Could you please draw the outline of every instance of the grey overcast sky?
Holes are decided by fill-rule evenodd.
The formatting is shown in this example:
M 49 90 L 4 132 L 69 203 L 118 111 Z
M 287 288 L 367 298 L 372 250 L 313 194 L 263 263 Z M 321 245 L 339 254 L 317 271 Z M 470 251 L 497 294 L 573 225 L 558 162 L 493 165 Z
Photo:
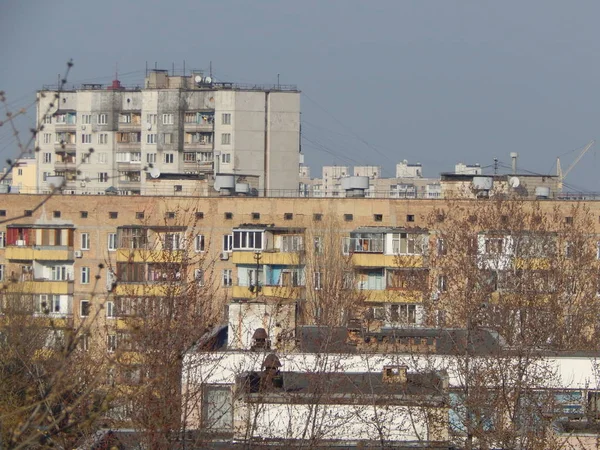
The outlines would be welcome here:
M 384 176 L 392 176 L 397 161 L 422 162 L 426 177 L 453 170 L 455 162 L 492 164 L 494 157 L 509 165 L 511 151 L 519 152 L 519 167 L 539 173 L 555 173 L 557 155 L 565 169 L 589 140 L 599 138 L 598 127 L 600 108 L 597 85 L 600 79 L 599 1 L 549 0 L 529 1 L 373 0 L 224 0 L 64 1 L 0 0 L 0 41 L 2 46 L 0 89 L 6 91 L 11 108 L 30 106 L 42 84 L 54 83 L 70 57 L 75 61 L 68 83 L 93 82 L 110 83 L 117 63 L 121 81 L 127 84 L 142 84 L 145 65 L 181 69 L 185 59 L 187 68 L 208 68 L 210 60 L 217 80 L 275 84 L 279 73 L 281 83 L 296 84 L 302 91 L 302 149 L 314 176 L 320 176 L 321 165 L 382 164 Z M 574 188 L 600 192 L 600 141 L 569 174 L 566 182 Z M 3 160 L 16 154 L 14 141 L 6 126 L 0 127 L 0 155 Z M 33 107 L 20 122 L 21 129 L 35 120 Z

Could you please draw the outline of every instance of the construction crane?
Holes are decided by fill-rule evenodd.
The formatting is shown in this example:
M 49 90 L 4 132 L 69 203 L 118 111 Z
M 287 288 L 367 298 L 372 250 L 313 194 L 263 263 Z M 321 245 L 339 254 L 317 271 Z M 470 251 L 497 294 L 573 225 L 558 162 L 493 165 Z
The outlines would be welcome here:
M 560 162 L 560 157 L 557 157 L 557 163 L 558 191 L 561 192 L 563 188 L 563 182 L 566 177 L 569 173 L 593 145 L 595 144 L 595 140 L 591 140 L 583 149 L 576 158 L 567 169 L 563 173 Z

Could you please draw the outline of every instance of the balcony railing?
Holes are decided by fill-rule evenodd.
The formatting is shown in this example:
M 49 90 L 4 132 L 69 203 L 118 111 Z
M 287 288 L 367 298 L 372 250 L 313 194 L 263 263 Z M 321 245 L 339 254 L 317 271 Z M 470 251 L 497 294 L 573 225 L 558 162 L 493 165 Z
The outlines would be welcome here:
M 202 141 L 200 142 L 185 142 L 184 145 L 184 150 L 199 150 L 212 151 L 213 147 L 213 144 L 208 142 Z
M 76 144 L 74 143 L 60 142 L 55 142 L 54 147 L 56 152 L 75 152 L 76 150 Z

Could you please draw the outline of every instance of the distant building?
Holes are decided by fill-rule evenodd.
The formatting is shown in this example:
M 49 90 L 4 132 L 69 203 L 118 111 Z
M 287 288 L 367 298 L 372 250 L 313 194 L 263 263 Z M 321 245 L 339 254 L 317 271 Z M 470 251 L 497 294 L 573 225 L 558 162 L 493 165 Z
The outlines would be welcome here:
M 482 173 L 481 165 L 477 164 L 472 164 L 474 165 L 459 163 L 455 165 L 455 173 L 457 174 L 470 175 L 478 175 Z
M 85 84 L 75 89 L 59 92 L 59 100 L 55 101 L 56 88 L 45 88 L 38 92 L 37 124 L 44 124 L 44 130 L 37 135 L 37 184 L 43 192 L 50 190 L 45 178 L 54 174 L 65 178 L 64 193 L 101 194 L 111 187 L 120 194 L 141 194 L 154 174 L 188 174 L 211 177 L 218 173 L 234 175 L 240 173 L 259 177 L 259 193 L 264 196 L 270 191 L 294 191 L 298 190 L 300 93 L 295 86 L 262 86 L 215 82 L 209 77 L 194 73 L 187 76 L 170 76 L 165 70 L 152 70 L 147 76 L 142 87 L 126 88 L 116 79 L 110 87 L 94 84 Z
M 17 160 L 12 170 L 11 192 L 16 193 L 21 193 L 32 194 L 37 192 L 37 176 L 36 178 L 37 166 L 35 158 L 22 158 Z
M 421 163 L 409 164 L 407 159 L 396 165 L 396 178 L 422 178 L 422 167 Z

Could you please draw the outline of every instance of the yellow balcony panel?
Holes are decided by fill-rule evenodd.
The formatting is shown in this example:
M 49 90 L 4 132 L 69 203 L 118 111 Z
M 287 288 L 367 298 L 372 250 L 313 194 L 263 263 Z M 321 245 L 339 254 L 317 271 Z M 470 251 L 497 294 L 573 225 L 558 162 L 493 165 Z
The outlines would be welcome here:
M 135 249 L 117 249 L 117 262 L 146 262 L 150 263 L 157 262 L 181 262 L 183 259 L 183 250 L 157 250 Z
M 73 281 L 47 281 L 36 281 L 12 282 L 4 283 L 7 287 L 8 292 L 12 293 L 35 294 L 73 294 Z
M 352 262 L 355 267 L 424 267 L 424 260 L 422 255 L 389 255 L 369 253 L 354 253 L 352 256 Z
M 364 302 L 398 303 L 422 303 L 424 295 L 422 291 L 383 290 L 361 290 L 360 293 L 364 298 Z
M 168 282 L 163 283 L 119 283 L 115 290 L 115 295 L 119 296 L 138 297 L 170 297 L 180 295 L 182 292 L 182 286 Z
M 11 246 L 6 248 L 5 257 L 8 260 L 25 260 L 29 261 L 34 260 L 59 261 L 70 261 L 74 259 L 73 255 L 73 251 L 65 247 L 59 247 L 55 248 L 49 247 L 36 247 L 32 246 L 28 247 Z
M 277 265 L 299 265 L 301 260 L 299 252 L 277 252 L 265 251 L 261 253 L 261 257 L 258 264 Z M 256 265 L 255 253 L 250 251 L 234 251 L 232 254 L 232 262 L 235 264 Z
M 270 297 L 288 299 L 298 299 L 302 298 L 305 291 L 305 287 L 295 287 L 273 286 L 261 286 L 261 290 L 259 293 L 258 297 Z M 256 293 L 250 291 L 249 287 L 243 286 L 233 286 L 232 298 L 253 298 L 257 297 Z
M 551 266 L 551 262 L 549 258 L 515 258 L 515 269 L 534 270 L 548 270 Z

